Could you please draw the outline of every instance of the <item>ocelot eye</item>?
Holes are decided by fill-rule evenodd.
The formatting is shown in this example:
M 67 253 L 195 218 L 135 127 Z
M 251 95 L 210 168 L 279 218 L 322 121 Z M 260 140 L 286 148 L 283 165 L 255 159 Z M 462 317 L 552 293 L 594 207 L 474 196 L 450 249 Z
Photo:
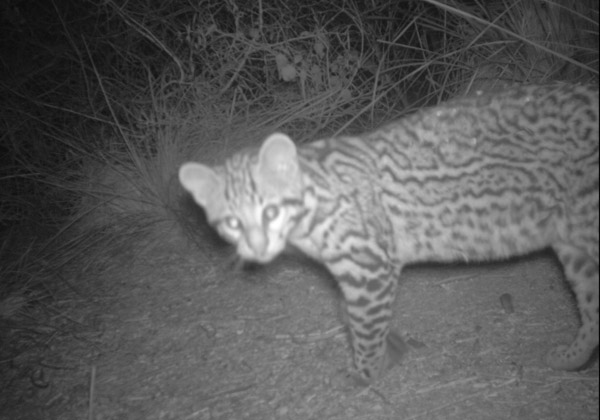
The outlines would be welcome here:
M 235 217 L 231 216 L 229 216 L 224 219 L 224 223 L 229 229 L 234 230 L 239 230 L 241 227 L 241 223 L 239 219 Z
M 263 217 L 266 222 L 271 221 L 277 218 L 279 214 L 279 208 L 275 205 L 269 205 L 264 208 L 263 213 Z

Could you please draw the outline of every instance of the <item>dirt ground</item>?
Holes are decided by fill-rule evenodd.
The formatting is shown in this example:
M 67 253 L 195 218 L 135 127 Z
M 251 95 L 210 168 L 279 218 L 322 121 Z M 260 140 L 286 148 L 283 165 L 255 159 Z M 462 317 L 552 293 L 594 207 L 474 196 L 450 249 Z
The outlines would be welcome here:
M 394 329 L 403 336 L 410 348 L 402 363 L 369 388 L 358 388 L 348 376 L 351 353 L 338 310 L 339 294 L 325 270 L 302 258 L 288 255 L 265 267 L 242 269 L 232 263 L 232 250 L 221 245 L 212 234 L 194 244 L 175 231 L 148 245 L 132 265 L 132 254 L 115 255 L 116 264 L 99 278 L 82 276 L 72 280 L 83 293 L 79 302 L 64 302 L 65 307 L 75 307 L 68 316 L 83 328 L 69 339 L 49 340 L 45 352 L 10 362 L 10 388 L 2 390 L 1 420 L 72 419 L 287 420 L 380 420 L 597 419 L 599 414 L 599 377 L 597 356 L 582 372 L 558 372 L 545 367 L 542 360 L 549 347 L 572 339 L 579 323 L 574 301 L 564 284 L 559 266 L 548 252 L 513 261 L 481 265 L 449 265 L 410 267 L 404 273 L 395 307 Z M 500 303 L 502 294 L 510 294 L 514 311 Z

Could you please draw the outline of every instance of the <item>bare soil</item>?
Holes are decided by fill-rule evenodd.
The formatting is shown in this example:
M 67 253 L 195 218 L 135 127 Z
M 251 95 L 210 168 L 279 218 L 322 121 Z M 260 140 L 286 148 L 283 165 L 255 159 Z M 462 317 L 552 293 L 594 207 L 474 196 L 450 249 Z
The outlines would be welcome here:
M 268 266 L 242 270 L 231 263 L 232 251 L 208 233 L 195 245 L 174 231 L 149 244 L 136 244 L 140 255 L 134 260 L 129 254 L 113 256 L 118 263 L 102 276 L 74 279 L 84 296 L 80 301 L 64 303 L 76 308 L 70 317 L 83 328 L 60 340 L 50 340 L 44 352 L 33 352 L 37 356 L 9 362 L 15 374 L 9 388 L 1 392 L 0 419 L 79 419 L 284 420 L 373 420 L 598 419 L 599 413 L 599 377 L 597 357 L 581 372 L 556 372 L 543 365 L 543 357 L 550 346 L 570 342 L 580 322 L 573 299 L 564 283 L 559 265 L 549 252 L 507 262 L 471 265 L 445 265 L 408 267 L 401 280 L 393 324 L 410 348 L 402 363 L 369 388 L 358 387 L 348 375 L 351 353 L 338 310 L 340 295 L 326 270 L 298 256 L 285 256 Z M 499 298 L 508 293 L 514 311 Z

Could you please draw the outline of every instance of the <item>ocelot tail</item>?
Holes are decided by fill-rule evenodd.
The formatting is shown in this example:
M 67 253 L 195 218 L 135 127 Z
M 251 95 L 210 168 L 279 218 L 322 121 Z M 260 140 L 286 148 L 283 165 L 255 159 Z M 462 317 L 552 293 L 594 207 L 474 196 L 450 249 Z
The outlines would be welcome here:
M 466 261 L 503 259 L 548 247 L 554 249 L 577 299 L 582 323 L 573 342 L 553 349 L 546 356 L 547 365 L 557 369 L 575 370 L 587 362 L 599 343 L 599 95 L 597 86 L 554 84 L 518 87 L 495 93 L 481 93 L 423 110 L 362 135 L 327 138 L 299 146 L 283 133 L 269 135 L 259 149 L 235 153 L 222 166 L 210 167 L 197 163 L 185 163 L 179 170 L 180 183 L 204 209 L 208 219 L 224 238 L 236 246 L 240 259 L 268 263 L 290 245 L 325 265 L 337 280 L 345 300 L 356 377 L 367 384 L 385 373 L 393 359 L 393 340 L 389 330 L 391 310 L 401 269 L 406 264 L 423 261 Z

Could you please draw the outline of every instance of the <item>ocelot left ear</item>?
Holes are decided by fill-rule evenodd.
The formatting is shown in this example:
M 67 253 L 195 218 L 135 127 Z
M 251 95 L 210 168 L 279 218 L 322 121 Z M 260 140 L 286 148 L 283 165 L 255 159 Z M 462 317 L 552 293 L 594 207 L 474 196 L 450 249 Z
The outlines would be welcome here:
M 265 140 L 259 152 L 258 163 L 256 170 L 256 175 L 261 186 L 266 188 L 269 192 L 283 192 L 282 190 L 294 189 L 299 186 L 300 174 L 296 147 L 294 143 L 287 135 L 280 133 L 274 133 Z
M 209 218 L 222 214 L 224 210 L 224 184 L 222 178 L 211 168 L 202 164 L 193 162 L 183 163 L 179 170 L 179 180 L 184 189 L 191 193 L 196 203 L 204 208 Z

